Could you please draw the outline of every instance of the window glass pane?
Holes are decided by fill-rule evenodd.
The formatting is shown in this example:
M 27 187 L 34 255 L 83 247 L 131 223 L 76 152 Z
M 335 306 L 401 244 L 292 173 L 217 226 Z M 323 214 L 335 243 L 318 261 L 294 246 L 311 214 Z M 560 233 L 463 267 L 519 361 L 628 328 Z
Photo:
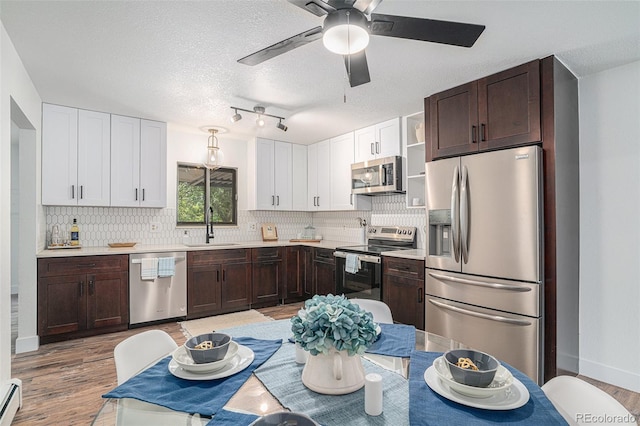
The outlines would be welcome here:
M 210 204 L 213 209 L 213 222 L 221 224 L 236 224 L 236 202 L 235 198 L 236 190 L 236 170 L 232 169 L 221 168 L 214 170 L 210 170 Z
M 178 224 L 203 224 L 204 220 L 206 187 L 206 169 L 201 167 L 182 165 L 178 165 L 177 204 L 177 220 Z

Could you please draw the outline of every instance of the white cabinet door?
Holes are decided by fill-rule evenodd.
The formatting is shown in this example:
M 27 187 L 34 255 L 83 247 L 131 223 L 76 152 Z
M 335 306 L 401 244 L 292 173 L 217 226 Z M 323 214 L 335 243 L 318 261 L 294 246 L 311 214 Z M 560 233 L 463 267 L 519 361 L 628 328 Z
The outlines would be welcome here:
M 110 114 L 84 110 L 78 110 L 78 134 L 77 179 L 78 193 L 76 197 L 78 205 L 87 206 L 110 206 Z
M 375 147 L 376 148 L 375 142 L 376 130 L 375 126 L 371 126 L 354 131 L 355 147 L 355 155 L 354 162 L 362 162 L 377 158 L 376 157 Z
M 402 156 L 401 131 L 401 122 L 400 118 L 395 118 L 378 124 L 361 129 L 355 131 L 355 155 L 354 162 L 361 162 L 377 158 L 382 158 L 392 156 Z
M 166 207 L 166 195 L 167 137 L 166 123 L 162 122 L 152 121 L 142 119 L 140 123 L 140 191 L 139 198 L 141 207 L 145 207 L 162 208 Z
M 331 139 L 331 170 L 330 174 L 331 186 L 331 210 L 349 210 L 353 209 L 351 189 L 351 165 L 354 161 L 354 133 L 352 132 L 347 134 L 337 137 Z
M 275 189 L 274 185 L 275 181 L 274 144 L 273 140 L 257 138 L 255 152 L 256 160 L 256 173 L 255 177 L 256 193 L 256 210 L 270 210 L 275 208 Z
M 307 184 L 307 146 L 304 145 L 292 144 L 292 189 L 292 210 L 301 211 L 307 210 L 307 193 L 308 189 Z
M 111 115 L 111 205 L 121 207 L 138 207 L 141 196 L 139 188 L 140 180 L 140 119 L 115 115 Z
M 308 183 L 307 206 L 309 211 L 320 210 L 330 210 L 331 207 L 330 202 L 330 183 L 331 165 L 330 140 L 326 140 L 307 147 Z
M 292 146 L 290 143 L 275 141 L 274 146 L 274 162 L 275 166 L 274 175 L 274 184 L 275 208 L 279 210 L 292 210 Z
M 42 205 L 77 205 L 77 165 L 78 109 L 47 104 L 43 104 L 42 129 Z

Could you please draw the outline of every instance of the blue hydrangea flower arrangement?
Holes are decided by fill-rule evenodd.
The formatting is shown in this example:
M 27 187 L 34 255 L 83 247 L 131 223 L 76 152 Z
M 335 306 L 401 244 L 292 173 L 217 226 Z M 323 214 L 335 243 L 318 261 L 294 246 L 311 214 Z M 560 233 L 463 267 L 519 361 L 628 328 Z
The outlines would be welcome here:
M 339 351 L 346 350 L 349 355 L 362 354 L 377 338 L 376 326 L 371 313 L 363 310 L 356 304 L 351 303 L 345 296 L 330 295 L 324 296 L 316 295 L 305 302 L 305 307 L 298 312 L 291 320 L 295 341 L 312 355 L 328 354 L 330 349 L 334 348 Z

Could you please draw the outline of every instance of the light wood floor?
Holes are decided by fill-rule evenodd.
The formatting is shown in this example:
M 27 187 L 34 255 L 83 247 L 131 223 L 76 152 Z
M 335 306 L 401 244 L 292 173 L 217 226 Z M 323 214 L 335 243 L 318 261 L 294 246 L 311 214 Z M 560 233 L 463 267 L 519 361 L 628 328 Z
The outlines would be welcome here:
M 23 406 L 14 420 L 13 425 L 89 425 L 103 404 L 102 395 L 116 386 L 116 377 L 113 350 L 117 343 L 129 336 L 140 332 L 148 328 L 138 328 L 132 330 L 87 338 L 44 345 L 36 352 L 14 355 L 12 359 L 12 376 L 23 380 Z M 584 378 L 612 395 L 624 405 L 638 418 L 640 417 L 640 394 Z M 264 314 L 277 319 L 289 318 L 297 312 L 301 304 L 282 305 L 258 310 Z M 151 327 L 161 329 L 169 333 L 181 345 L 186 339 L 177 323 L 172 322 Z

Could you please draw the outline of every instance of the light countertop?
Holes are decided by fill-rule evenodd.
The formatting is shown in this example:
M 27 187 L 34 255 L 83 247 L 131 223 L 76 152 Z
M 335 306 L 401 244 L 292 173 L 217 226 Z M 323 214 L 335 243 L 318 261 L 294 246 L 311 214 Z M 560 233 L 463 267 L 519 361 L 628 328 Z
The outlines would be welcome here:
M 384 256 L 394 257 L 401 258 L 417 260 L 425 260 L 426 255 L 426 251 L 423 249 L 412 249 L 408 250 L 399 250 L 384 252 L 380 253 Z

